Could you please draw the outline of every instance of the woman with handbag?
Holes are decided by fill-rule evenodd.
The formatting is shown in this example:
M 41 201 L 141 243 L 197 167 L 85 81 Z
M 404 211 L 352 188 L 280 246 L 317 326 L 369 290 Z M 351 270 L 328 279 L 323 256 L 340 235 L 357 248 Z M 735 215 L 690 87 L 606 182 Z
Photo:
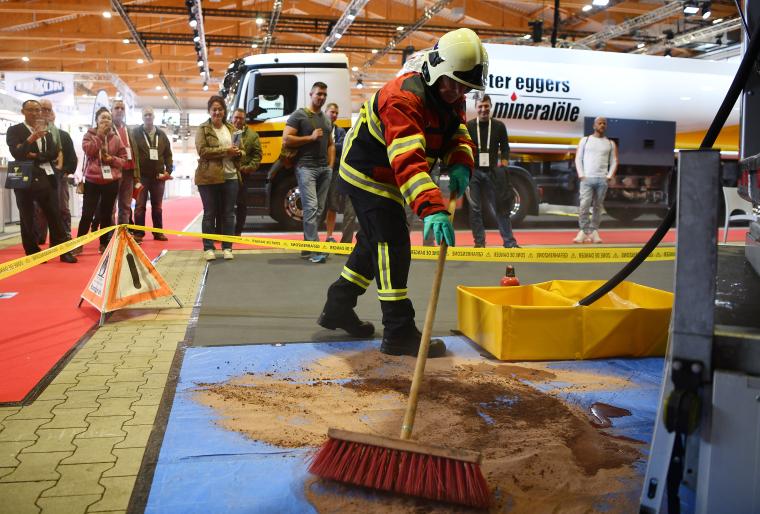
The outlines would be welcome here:
M 101 108 L 96 115 L 96 127 L 88 130 L 83 139 L 83 148 L 85 156 L 83 175 L 84 191 L 82 212 L 77 235 L 81 236 L 87 233 L 93 219 L 96 214 L 99 227 L 104 228 L 113 225 L 113 211 L 119 188 L 119 183 L 122 168 L 127 158 L 127 153 L 118 136 L 112 129 L 112 117 L 107 108 Z M 104 252 L 110 240 L 112 232 L 100 236 L 99 253 Z
M 226 121 L 227 112 L 224 98 L 214 94 L 208 101 L 209 119 L 198 127 L 195 144 L 199 157 L 195 178 L 203 205 L 202 231 L 206 234 L 220 233 L 217 229 L 217 218 L 221 218 L 221 235 L 234 235 L 235 224 L 234 211 L 240 180 L 239 166 L 241 153 L 239 146 L 233 142 L 234 126 Z M 215 261 L 215 246 L 213 240 L 203 239 L 204 258 L 208 261 Z M 223 258 L 227 260 L 233 259 L 232 242 L 222 242 Z

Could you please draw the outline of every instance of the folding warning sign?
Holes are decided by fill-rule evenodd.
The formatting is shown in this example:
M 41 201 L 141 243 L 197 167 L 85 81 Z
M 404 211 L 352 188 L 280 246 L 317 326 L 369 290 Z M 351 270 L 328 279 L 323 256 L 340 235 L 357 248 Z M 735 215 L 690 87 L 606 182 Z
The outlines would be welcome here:
M 132 304 L 166 296 L 173 296 L 181 308 L 181 303 L 146 255 L 124 227 L 118 227 L 81 296 L 82 300 L 86 300 L 101 312 L 100 326 L 103 325 L 105 314 Z

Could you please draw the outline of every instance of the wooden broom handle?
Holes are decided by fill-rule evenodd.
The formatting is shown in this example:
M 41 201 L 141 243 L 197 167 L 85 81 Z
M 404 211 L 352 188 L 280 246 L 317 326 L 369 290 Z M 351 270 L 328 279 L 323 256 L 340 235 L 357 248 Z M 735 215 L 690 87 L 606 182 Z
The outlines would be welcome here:
M 437 306 L 448 246 L 445 239 L 440 244 L 436 269 L 428 304 L 417 359 L 402 427 L 400 439 L 410 439 L 416 415 L 419 391 L 423 378 Z M 451 194 L 448 207 L 450 218 L 453 224 L 454 215 L 456 208 L 456 196 Z

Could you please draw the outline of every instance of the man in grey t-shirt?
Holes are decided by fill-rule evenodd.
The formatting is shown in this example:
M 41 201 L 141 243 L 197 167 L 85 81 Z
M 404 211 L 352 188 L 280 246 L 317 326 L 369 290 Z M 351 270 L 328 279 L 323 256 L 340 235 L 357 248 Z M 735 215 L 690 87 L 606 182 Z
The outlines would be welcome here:
M 331 134 L 332 124 L 322 111 L 327 97 L 327 85 L 322 82 L 315 82 L 310 93 L 310 105 L 294 112 L 287 121 L 283 134 L 283 145 L 299 149 L 296 172 L 303 210 L 304 241 L 319 241 L 318 225 L 321 214 L 324 210 L 335 158 L 335 146 Z M 314 263 L 325 263 L 328 254 L 301 252 L 302 258 L 307 258 Z

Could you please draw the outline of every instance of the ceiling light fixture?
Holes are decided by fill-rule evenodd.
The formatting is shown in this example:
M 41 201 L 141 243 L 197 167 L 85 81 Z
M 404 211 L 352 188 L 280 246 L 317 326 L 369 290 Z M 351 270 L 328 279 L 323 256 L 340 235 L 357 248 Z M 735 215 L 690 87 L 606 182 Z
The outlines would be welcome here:
M 593 9 L 593 7 L 591 4 L 587 4 L 583 6 L 581 10 L 584 12 L 587 12 Z
M 147 77 L 148 79 L 152 79 L 154 78 L 154 74 L 150 73 L 148 75 L 147 73 Z
M 125 38 L 121 41 L 125 44 L 129 44 L 130 42 L 131 41 L 127 38 Z
M 356 84 L 356 88 L 361 89 L 364 87 L 362 79 L 358 79 Z
M 143 64 L 144 62 L 145 61 L 141 58 L 139 58 L 136 60 L 137 64 Z
M 156 85 L 158 86 L 155 86 L 155 89 L 160 91 L 161 90 L 161 86 L 160 85 Z
M 684 3 L 683 12 L 684 14 L 689 15 L 693 15 L 697 13 L 698 13 L 699 9 L 695 2 L 692 0 L 688 0 Z
M 208 84 L 204 83 L 202 88 L 204 92 L 205 91 L 208 91 L 209 87 L 208 88 Z
M 701 5 L 702 13 L 702 18 L 705 20 L 709 19 L 712 15 L 711 10 L 711 3 L 712 2 L 708 1 L 707 2 L 703 2 Z
M 257 43 L 253 43 L 252 45 L 251 43 L 251 48 L 255 49 L 258 48 L 258 44 Z
M 712 21 L 713 24 L 717 24 L 722 22 L 725 20 L 722 18 L 718 18 Z
M 641 42 L 637 44 L 637 48 L 640 49 L 645 47 L 647 43 Z
M 29 62 L 30 60 L 31 59 L 27 56 L 22 56 L 21 59 L 23 62 Z
M 189 25 L 192 29 L 196 29 L 198 23 L 194 16 L 191 13 L 189 20 Z
M 609 4 L 609 0 L 592 0 L 592 5 L 600 7 L 604 7 L 608 5 Z
M 257 26 L 260 26 L 264 24 L 264 19 L 260 16 L 256 18 L 255 22 Z
M 103 18 L 108 19 L 109 19 L 112 17 L 112 13 L 109 11 L 103 11 L 102 14 Z

